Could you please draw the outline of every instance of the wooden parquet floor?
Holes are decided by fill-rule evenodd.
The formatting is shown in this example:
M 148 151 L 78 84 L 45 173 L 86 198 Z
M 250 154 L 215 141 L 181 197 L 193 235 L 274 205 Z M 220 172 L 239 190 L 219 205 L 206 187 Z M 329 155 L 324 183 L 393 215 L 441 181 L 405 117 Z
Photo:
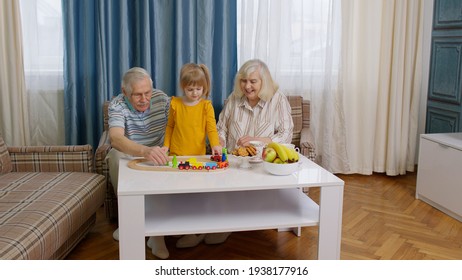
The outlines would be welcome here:
M 416 173 L 408 173 L 407 175 L 391 177 L 382 174 L 364 175 L 337 175 L 345 181 L 341 253 L 341 260 L 368 260 L 372 259 L 391 260 L 424 260 L 428 259 L 449 260 L 462 260 L 462 223 L 419 200 L 415 200 Z M 234 232 L 225 243 L 218 245 L 201 244 L 194 248 L 184 249 L 175 248 L 176 237 L 166 237 L 167 247 L 169 248 L 171 260 L 243 260 L 247 259 L 260 260 L 294 260 L 303 259 L 312 260 L 317 258 L 317 227 L 302 228 L 302 234 L 299 238 L 291 232 L 280 232 L 273 230 Z M 112 239 L 112 232 L 118 225 L 105 219 L 103 207 L 97 214 L 97 224 L 84 240 L 68 255 L 67 259 L 96 260 L 111 260 L 118 259 L 118 242 Z M 311 188 L 310 195 L 317 203 L 319 200 L 319 188 Z M 156 259 L 146 246 L 146 259 Z

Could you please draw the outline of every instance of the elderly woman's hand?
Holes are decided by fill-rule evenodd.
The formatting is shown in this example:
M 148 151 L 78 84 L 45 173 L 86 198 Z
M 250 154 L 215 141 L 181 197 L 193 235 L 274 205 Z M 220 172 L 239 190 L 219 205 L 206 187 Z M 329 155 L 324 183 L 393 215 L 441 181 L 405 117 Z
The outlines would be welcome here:
M 220 137 L 219 140 L 221 146 L 224 147 L 226 146 L 225 140 L 224 139 Z
M 243 147 L 248 146 L 250 145 L 250 141 L 251 141 L 255 138 L 247 135 L 246 135 L 244 136 L 239 139 L 238 138 L 237 145 Z
M 237 145 L 243 147 L 250 146 L 250 142 L 253 141 L 260 141 L 265 143 L 269 143 L 272 141 L 271 138 L 267 137 L 254 137 L 246 135 L 242 137 L 237 141 Z

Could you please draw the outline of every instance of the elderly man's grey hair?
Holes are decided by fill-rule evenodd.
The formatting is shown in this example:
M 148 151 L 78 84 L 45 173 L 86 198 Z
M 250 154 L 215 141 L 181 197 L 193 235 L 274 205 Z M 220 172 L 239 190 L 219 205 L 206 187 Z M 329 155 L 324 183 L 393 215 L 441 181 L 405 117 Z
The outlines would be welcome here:
M 153 82 L 151 78 L 149 73 L 144 69 L 140 67 L 134 67 L 130 69 L 124 74 L 122 81 L 122 87 L 128 95 L 132 95 L 132 84 L 135 82 L 142 80 L 146 78 L 149 78 L 151 84 L 151 88 L 153 86 Z

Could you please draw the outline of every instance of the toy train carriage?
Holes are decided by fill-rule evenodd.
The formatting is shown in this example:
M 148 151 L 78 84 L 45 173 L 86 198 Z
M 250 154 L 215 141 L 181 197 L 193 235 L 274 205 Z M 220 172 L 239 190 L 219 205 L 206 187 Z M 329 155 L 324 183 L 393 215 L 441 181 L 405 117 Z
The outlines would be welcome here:
M 189 161 L 185 161 L 184 163 L 182 162 L 181 161 L 178 165 L 178 169 L 183 170 L 189 170 L 190 168 L 190 166 Z
M 213 154 L 210 158 L 211 160 L 219 163 L 220 162 L 225 162 L 229 161 L 227 159 L 227 152 L 225 147 L 224 150 L 222 154 L 221 155 L 217 153 Z
M 189 158 L 187 161 L 178 163 L 176 156 L 173 156 L 172 162 L 168 164 L 173 168 L 177 168 L 181 170 L 190 170 L 188 169 L 197 170 L 210 170 L 223 169 L 229 167 L 229 163 L 227 159 L 227 152 L 224 147 L 222 155 L 216 154 L 212 155 L 210 158 L 211 161 L 201 162 L 194 158 Z
M 204 165 L 205 165 L 205 169 L 210 170 L 214 170 L 220 167 L 218 166 L 217 162 L 205 162 Z
M 196 160 L 198 159 L 194 158 L 190 158 L 189 160 L 184 162 L 180 162 L 178 165 L 178 169 L 183 170 L 190 170 L 188 169 L 197 170 L 204 170 L 202 169 L 209 170 L 214 170 L 219 169 L 225 167 L 223 165 L 219 165 L 218 163 L 213 161 L 209 162 L 201 162 Z
M 223 161 L 221 162 L 217 162 L 218 167 L 219 169 L 226 168 L 229 166 L 229 162 L 227 161 Z

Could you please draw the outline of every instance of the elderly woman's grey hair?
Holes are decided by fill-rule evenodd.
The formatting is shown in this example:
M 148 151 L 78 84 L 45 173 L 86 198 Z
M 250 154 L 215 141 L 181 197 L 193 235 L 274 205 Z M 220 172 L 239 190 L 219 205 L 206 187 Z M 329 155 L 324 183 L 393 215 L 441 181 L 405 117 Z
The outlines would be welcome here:
M 244 63 L 239 70 L 235 78 L 234 85 L 234 95 L 240 97 L 245 96 L 241 89 L 240 83 L 241 79 L 245 79 L 251 74 L 257 71 L 259 74 L 262 81 L 262 86 L 258 96 L 261 100 L 267 101 L 271 99 L 280 86 L 276 83 L 273 79 L 269 70 L 266 64 L 262 61 L 258 59 L 252 59 Z

